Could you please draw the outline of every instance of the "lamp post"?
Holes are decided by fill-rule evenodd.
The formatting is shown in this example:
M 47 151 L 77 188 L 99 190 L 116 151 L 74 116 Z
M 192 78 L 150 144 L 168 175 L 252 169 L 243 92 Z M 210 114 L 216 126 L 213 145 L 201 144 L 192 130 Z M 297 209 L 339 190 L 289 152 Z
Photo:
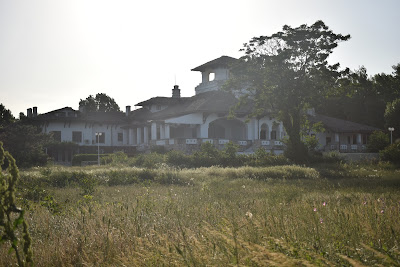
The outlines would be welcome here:
M 96 135 L 98 147 L 98 166 L 100 166 L 100 162 L 99 149 L 99 137 L 103 135 L 102 134 L 101 132 L 97 132 L 95 133 Z
M 391 145 L 392 143 L 392 134 L 394 130 L 394 127 L 389 127 L 388 130 L 390 131 L 391 137 Z

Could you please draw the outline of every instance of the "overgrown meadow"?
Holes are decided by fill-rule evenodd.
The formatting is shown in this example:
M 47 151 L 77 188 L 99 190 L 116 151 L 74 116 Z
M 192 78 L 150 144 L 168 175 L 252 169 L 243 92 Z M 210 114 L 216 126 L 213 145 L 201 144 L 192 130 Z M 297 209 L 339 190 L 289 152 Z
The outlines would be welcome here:
M 24 209 L 32 241 L 34 266 L 272 266 L 332 266 L 400 266 L 399 244 L 400 240 L 400 171 L 389 164 L 380 163 L 364 165 L 338 163 L 324 164 L 320 163 L 310 167 L 291 165 L 260 167 L 223 168 L 219 167 L 180 169 L 161 164 L 151 169 L 125 166 L 77 167 L 64 168 L 60 167 L 36 168 L 22 171 L 17 196 L 19 202 Z M 0 248 L 0 266 L 16 265 L 14 254 L 8 252 L 9 245 L 5 241 Z

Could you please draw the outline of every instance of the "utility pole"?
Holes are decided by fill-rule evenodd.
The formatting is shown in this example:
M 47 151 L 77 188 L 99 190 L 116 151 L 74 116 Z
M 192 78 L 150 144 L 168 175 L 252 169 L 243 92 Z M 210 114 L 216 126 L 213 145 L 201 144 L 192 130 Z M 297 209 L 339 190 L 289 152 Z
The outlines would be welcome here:
M 97 141 L 98 147 L 98 166 L 100 166 L 100 161 L 99 146 L 99 139 L 101 135 L 102 137 L 102 133 L 100 132 L 96 132 Z
M 389 127 L 388 130 L 390 131 L 391 143 L 392 144 L 393 144 L 392 141 L 392 134 L 394 130 L 394 127 Z

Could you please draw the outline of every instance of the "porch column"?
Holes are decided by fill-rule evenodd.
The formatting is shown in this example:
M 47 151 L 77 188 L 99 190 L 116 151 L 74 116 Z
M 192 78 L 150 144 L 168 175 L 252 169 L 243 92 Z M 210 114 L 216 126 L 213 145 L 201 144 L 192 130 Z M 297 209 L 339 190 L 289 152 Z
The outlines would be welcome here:
M 253 120 L 255 121 L 254 126 L 254 140 L 258 140 L 259 138 L 259 133 L 260 135 L 259 130 L 259 121 L 257 119 Z
M 357 144 L 362 144 L 362 135 L 361 134 L 357 134 Z
M 282 139 L 282 123 L 280 123 L 278 127 L 279 134 L 278 132 L 277 134 L 277 139 L 280 140 Z
M 142 142 L 141 133 L 141 129 L 139 126 L 137 129 L 137 145 L 141 144 Z
M 123 129 L 123 140 L 124 140 L 123 144 L 128 145 L 129 143 L 129 131 L 127 129 Z M 97 140 L 96 138 L 95 140 Z
M 272 122 L 270 126 L 267 122 L 268 128 L 268 130 L 266 139 L 268 140 L 272 140 L 271 135 L 272 129 L 273 127 L 273 123 Z M 276 133 L 276 137 L 278 137 L 278 135 L 277 135 L 278 133 Z
M 164 127 L 164 132 L 165 130 L 164 136 L 165 134 L 165 139 L 170 139 L 170 126 L 169 124 L 165 124 Z
M 134 128 L 132 128 L 132 139 L 133 145 L 137 145 L 137 130 Z
M 129 145 L 133 145 L 134 143 L 134 129 L 130 128 L 129 131 L 129 138 L 128 143 Z
M 247 139 L 248 140 L 254 140 L 254 134 L 253 130 L 254 130 L 252 126 L 251 122 L 247 122 L 249 123 L 246 123 Z
M 154 122 L 152 122 L 151 127 L 151 140 L 157 140 L 157 124 Z
M 143 131 L 144 129 L 143 133 L 144 132 L 143 140 L 144 144 L 148 144 L 148 140 L 149 142 L 148 137 L 148 127 L 146 126 L 144 126 Z
M 206 122 L 206 123 L 201 124 L 200 127 L 200 134 L 199 138 L 208 138 L 208 133 L 209 123 Z
M 161 140 L 165 139 L 165 124 L 160 124 L 160 138 Z

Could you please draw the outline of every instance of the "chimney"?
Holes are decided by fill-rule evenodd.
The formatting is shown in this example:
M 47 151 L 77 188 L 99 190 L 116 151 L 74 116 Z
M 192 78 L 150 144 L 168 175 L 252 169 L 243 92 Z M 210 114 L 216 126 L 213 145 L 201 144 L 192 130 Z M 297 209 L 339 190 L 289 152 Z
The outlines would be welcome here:
M 37 115 L 37 107 L 33 107 L 33 117 L 37 117 L 38 113 Z
M 174 85 L 174 88 L 172 90 L 172 98 L 179 98 L 181 97 L 180 92 L 179 86 L 178 85 Z
M 27 117 L 30 118 L 32 117 L 32 108 L 28 108 L 27 111 Z
M 126 116 L 130 116 L 129 115 L 131 111 L 131 106 L 126 106 Z

